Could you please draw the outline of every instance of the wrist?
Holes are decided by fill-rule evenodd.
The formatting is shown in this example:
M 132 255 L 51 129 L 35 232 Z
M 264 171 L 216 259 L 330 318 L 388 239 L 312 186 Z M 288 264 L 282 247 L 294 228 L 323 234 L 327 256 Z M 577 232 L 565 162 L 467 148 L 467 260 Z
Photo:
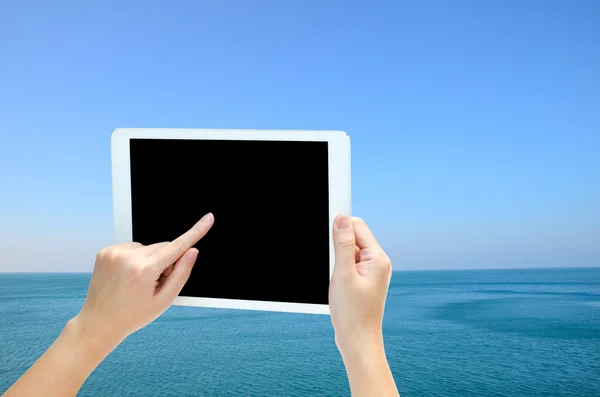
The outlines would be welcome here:
M 347 362 L 363 361 L 370 358 L 380 356 L 381 354 L 385 355 L 383 336 L 381 332 L 365 332 L 346 336 L 336 335 L 336 344 L 344 361 Z
M 74 345 L 92 355 L 93 356 L 99 356 L 103 357 L 107 355 L 119 345 L 123 338 L 121 338 L 105 335 L 96 335 L 91 333 L 86 328 L 80 315 L 77 316 L 68 321 L 63 331 L 62 335 L 71 340 Z

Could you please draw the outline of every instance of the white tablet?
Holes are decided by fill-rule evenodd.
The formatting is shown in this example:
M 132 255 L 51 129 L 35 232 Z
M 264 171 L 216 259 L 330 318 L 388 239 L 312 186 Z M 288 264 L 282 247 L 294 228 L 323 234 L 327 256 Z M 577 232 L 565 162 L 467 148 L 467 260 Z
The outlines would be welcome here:
M 328 291 L 334 264 L 334 254 L 331 235 L 334 218 L 339 214 L 351 215 L 350 139 L 343 131 L 255 130 L 176 129 L 117 129 L 112 133 L 111 142 L 113 188 L 114 222 L 117 243 L 135 241 L 145 245 L 173 240 L 186 231 L 206 213 L 213 212 L 215 219 L 212 229 L 196 246 L 199 252 L 192 274 L 176 301 L 177 305 L 322 314 L 329 314 Z

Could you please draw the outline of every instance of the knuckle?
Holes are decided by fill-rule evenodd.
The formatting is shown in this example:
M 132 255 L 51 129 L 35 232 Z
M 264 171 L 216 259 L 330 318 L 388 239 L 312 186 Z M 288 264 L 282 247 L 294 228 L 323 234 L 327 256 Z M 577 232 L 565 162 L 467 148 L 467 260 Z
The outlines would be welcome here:
M 115 247 L 113 246 L 109 246 L 111 247 L 106 247 L 100 250 L 97 255 L 97 259 L 103 262 L 113 263 L 114 262 L 118 260 L 121 254 L 119 250 Z
M 180 237 L 174 240 L 170 243 L 173 248 L 178 251 L 180 251 L 185 247 L 185 243 L 183 239 Z
M 120 263 L 126 260 L 128 256 L 126 252 L 122 250 L 112 250 L 110 254 L 110 257 L 111 261 Z
M 140 264 L 132 261 L 127 264 L 128 269 L 130 276 L 134 279 L 138 279 L 145 278 L 146 270 L 146 268 Z
M 376 263 L 377 261 L 377 253 L 370 247 L 369 247 L 362 249 L 360 252 L 361 258 L 362 258 L 367 262 L 372 263 Z
M 104 259 L 108 256 L 109 250 L 110 249 L 106 247 L 99 250 L 96 256 L 97 261 L 98 260 L 102 260 Z
M 125 250 L 114 247 L 110 247 L 101 251 L 103 251 L 100 255 L 105 262 L 112 264 L 118 265 L 122 265 L 127 264 L 130 260 L 131 256 L 132 255 Z
M 391 261 L 387 254 L 383 251 L 381 251 L 378 256 L 377 259 L 377 263 L 383 268 L 391 268 Z
M 344 238 L 339 238 L 337 242 L 337 245 L 342 248 L 354 248 L 355 246 L 355 240 L 350 237 L 342 237 Z

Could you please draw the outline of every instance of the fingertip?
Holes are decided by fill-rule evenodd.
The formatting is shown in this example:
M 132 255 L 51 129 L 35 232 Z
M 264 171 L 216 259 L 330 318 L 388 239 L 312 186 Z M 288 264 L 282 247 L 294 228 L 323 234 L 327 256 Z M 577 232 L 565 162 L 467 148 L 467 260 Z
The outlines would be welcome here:
M 352 221 L 350 217 L 345 215 L 340 215 L 335 218 L 333 233 L 333 242 L 336 253 L 336 257 L 339 259 L 346 258 L 343 260 L 349 260 L 354 258 L 355 250 L 354 252 L 355 244 L 355 234 L 354 236 Z
M 352 219 L 353 223 L 365 223 L 363 219 L 361 217 L 353 216 Z
M 193 262 L 192 263 L 196 261 L 198 253 L 199 253 L 198 249 L 194 248 L 192 248 L 188 250 L 186 254 L 186 258 L 189 262 Z
M 201 222 L 203 222 L 207 224 L 212 224 L 214 221 L 214 216 L 212 212 L 208 212 L 201 220 Z
M 362 218 L 353 218 L 355 237 L 359 248 L 376 247 L 380 246 L 375 236 L 372 231 L 366 223 Z

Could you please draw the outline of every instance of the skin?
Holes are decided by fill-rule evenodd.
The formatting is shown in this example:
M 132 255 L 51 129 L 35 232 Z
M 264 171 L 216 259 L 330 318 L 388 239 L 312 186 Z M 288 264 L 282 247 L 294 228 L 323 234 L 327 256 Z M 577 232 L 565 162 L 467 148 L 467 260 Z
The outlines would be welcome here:
M 331 282 L 329 298 L 331 318 L 335 333 L 336 344 L 341 354 L 348 375 L 352 396 L 361 397 L 373 396 L 384 397 L 397 397 L 399 394 L 386 357 L 383 340 L 382 325 L 385 303 L 392 272 L 391 262 L 364 221 L 359 218 L 341 217 L 336 218 L 333 229 L 333 235 L 335 254 L 335 267 Z
M 81 312 L 67 323 L 59 337 L 31 368 L 6 391 L 3 397 L 32 397 L 36 396 L 59 397 L 75 396 L 87 378 L 106 356 L 130 335 L 156 319 L 169 308 L 189 277 L 198 253 L 193 246 L 208 233 L 214 222 L 213 214 L 207 214 L 187 232 L 173 241 L 144 246 L 138 243 L 124 243 L 105 248 L 98 253 L 87 296 Z M 386 297 L 391 274 L 391 263 L 366 225 L 361 219 L 341 216 L 334 222 L 333 233 L 336 261 L 330 289 L 330 307 L 332 323 L 335 330 L 335 340 L 347 371 L 352 395 L 356 397 L 376 396 L 383 397 L 399 395 L 386 358 L 381 327 Z

